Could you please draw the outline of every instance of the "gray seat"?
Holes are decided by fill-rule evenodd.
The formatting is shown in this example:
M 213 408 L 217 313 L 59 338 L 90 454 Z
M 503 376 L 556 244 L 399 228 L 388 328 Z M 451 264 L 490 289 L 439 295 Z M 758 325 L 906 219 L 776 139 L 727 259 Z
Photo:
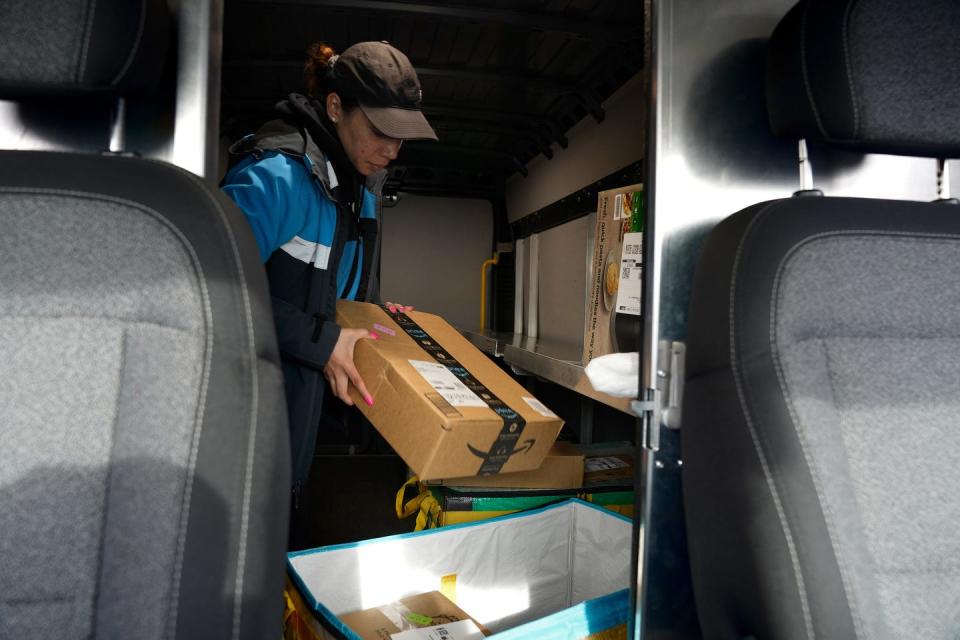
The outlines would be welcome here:
M 682 436 L 685 515 L 698 614 L 705 638 L 826 639 L 956 638 L 960 630 L 960 267 L 960 207 L 954 204 L 813 196 L 762 202 L 725 219 L 709 235 L 697 265 L 690 305 Z M 768 106 L 774 131 L 856 150 L 943 158 L 960 156 L 960 69 L 956 35 L 960 27 L 960 6 L 948 0 L 904 4 L 895 0 L 804 0 L 785 17 L 769 42 Z
M 30 151 L 0 151 L 0 638 L 156 638 L 274 638 L 280 635 L 289 483 L 289 455 L 283 390 L 266 282 L 252 235 L 234 205 L 192 174 L 165 163 L 125 157 Z M 157 2 L 104 1 L 44 3 L 42 17 L 32 3 L 13 4 L 0 25 L 0 95 L 60 100 L 65 93 L 118 95 L 159 70 L 157 50 L 140 51 L 165 40 L 162 6 Z M 51 56 L 64 49 L 48 47 L 55 40 L 77 55 Z

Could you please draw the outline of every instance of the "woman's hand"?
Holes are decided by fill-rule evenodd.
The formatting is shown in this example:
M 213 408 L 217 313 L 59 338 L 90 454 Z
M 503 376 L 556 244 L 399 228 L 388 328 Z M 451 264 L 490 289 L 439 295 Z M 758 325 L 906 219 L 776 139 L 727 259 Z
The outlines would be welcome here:
M 354 349 L 357 342 L 362 339 L 377 339 L 377 334 L 363 329 L 353 329 L 343 328 L 332 352 L 323 370 L 324 375 L 336 396 L 348 405 L 355 405 L 349 393 L 349 386 L 353 385 L 367 404 L 372 406 L 374 402 L 354 364 Z
M 407 306 L 387 301 L 385 305 L 391 313 L 406 313 L 415 309 L 413 306 Z

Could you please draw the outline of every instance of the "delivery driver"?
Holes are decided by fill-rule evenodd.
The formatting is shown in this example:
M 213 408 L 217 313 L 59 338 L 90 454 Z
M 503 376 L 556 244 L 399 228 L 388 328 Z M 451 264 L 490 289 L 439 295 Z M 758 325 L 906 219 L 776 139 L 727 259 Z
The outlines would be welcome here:
M 280 118 L 264 125 L 258 132 L 239 141 L 230 149 L 234 163 L 223 180 L 222 188 L 244 212 L 254 232 L 267 273 L 282 360 L 289 417 L 295 496 L 309 475 L 327 380 L 335 396 L 352 405 L 348 390 L 352 384 L 369 405 L 374 403 L 354 365 L 353 354 L 356 341 L 377 336 L 363 329 L 343 329 L 334 323 L 336 299 L 379 301 L 377 272 L 379 259 L 378 216 L 387 165 L 396 158 L 404 139 L 438 139 L 421 111 L 422 92 L 413 66 L 403 53 L 383 41 L 354 44 L 338 56 L 330 47 L 317 43 L 310 47 L 305 69 L 307 95 L 293 94 L 277 105 Z

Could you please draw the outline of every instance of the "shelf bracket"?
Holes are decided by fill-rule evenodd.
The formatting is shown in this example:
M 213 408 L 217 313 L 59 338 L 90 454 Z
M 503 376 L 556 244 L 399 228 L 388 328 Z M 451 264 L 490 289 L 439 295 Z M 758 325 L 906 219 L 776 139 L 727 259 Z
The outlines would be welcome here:
M 640 423 L 640 446 L 650 451 L 659 451 L 660 437 L 659 425 L 654 418 L 655 412 L 655 406 L 656 390 L 647 388 L 640 391 L 640 399 L 631 402 L 631 407 L 639 417 Z

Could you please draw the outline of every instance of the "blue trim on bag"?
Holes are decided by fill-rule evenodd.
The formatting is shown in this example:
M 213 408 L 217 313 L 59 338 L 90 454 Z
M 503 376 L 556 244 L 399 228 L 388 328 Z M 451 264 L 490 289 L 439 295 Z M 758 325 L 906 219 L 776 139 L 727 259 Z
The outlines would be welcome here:
M 544 617 L 490 636 L 490 640 L 526 640 L 533 638 L 540 640 L 568 640 L 572 638 L 583 638 L 627 623 L 629 614 L 629 589 L 624 589 L 608 595 L 589 600 Z
M 632 519 L 598 505 L 576 498 L 571 498 L 560 502 L 554 503 L 537 508 L 487 519 L 436 528 L 353 542 L 327 546 L 287 553 L 289 567 L 289 560 L 299 556 L 354 548 L 396 540 L 415 538 L 426 535 L 430 535 L 472 527 L 481 526 L 512 519 L 524 517 L 563 507 L 571 503 L 577 503 L 632 524 Z
M 576 498 L 570 499 L 533 509 L 482 520 L 443 527 L 371 539 L 287 553 L 287 565 L 288 573 L 312 609 L 321 617 L 321 621 L 340 633 L 349 640 L 363 640 L 325 606 L 316 599 L 293 567 L 292 559 L 301 556 L 334 551 L 350 549 L 386 542 L 439 534 L 450 531 L 490 524 L 529 516 L 566 506 L 573 503 L 582 505 L 632 524 L 632 519 L 595 504 Z M 556 617 L 564 621 L 569 611 L 571 617 L 575 615 L 591 614 L 593 610 L 586 610 L 585 607 L 602 607 L 598 611 L 603 614 L 602 620 L 613 616 L 605 610 L 613 606 L 605 604 L 607 600 L 619 595 L 626 601 L 628 596 L 618 592 L 588 601 L 496 635 L 498 639 L 503 635 L 504 640 L 509 640 L 510 637 L 521 638 L 523 635 L 511 636 L 503 634 L 511 634 L 517 629 L 528 629 L 533 625 L 539 625 Z M 627 615 L 625 611 L 622 616 L 622 622 L 626 622 Z M 549 636 L 543 636 L 543 640 L 547 640 Z M 595 632 L 603 629 L 596 627 Z M 541 640 L 541 636 L 525 636 L 536 637 Z M 554 636 L 559 640 L 562 636 Z M 539 626 L 535 630 L 539 632 Z

